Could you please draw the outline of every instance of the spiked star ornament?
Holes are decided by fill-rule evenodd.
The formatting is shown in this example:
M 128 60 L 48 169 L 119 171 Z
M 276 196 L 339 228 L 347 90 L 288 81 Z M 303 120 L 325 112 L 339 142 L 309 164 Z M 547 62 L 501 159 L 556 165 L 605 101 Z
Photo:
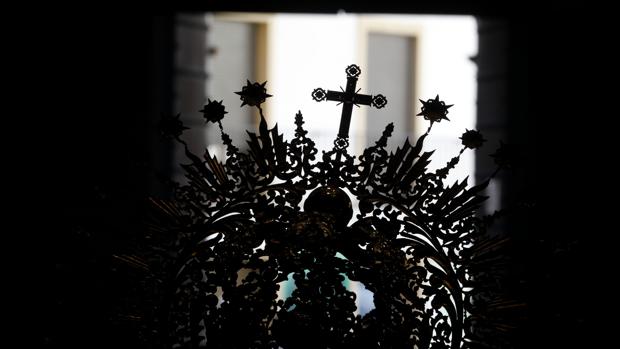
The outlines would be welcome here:
M 220 100 L 219 102 L 208 99 L 208 103 L 199 111 L 203 113 L 203 116 L 206 120 L 206 122 L 211 122 L 216 123 L 223 119 L 223 117 L 229 112 L 225 111 L 225 106 L 221 103 L 224 101 Z
M 182 135 L 183 132 L 189 128 L 185 127 L 180 119 L 180 113 L 174 116 L 170 115 L 164 115 L 161 119 L 159 125 L 160 132 L 163 137 L 168 138 L 176 138 Z
M 446 115 L 448 114 L 448 109 L 454 105 L 446 105 L 443 101 L 439 100 L 438 94 L 435 99 L 430 99 L 426 101 L 420 100 L 422 104 L 421 112 L 417 114 L 418 116 L 423 115 L 424 119 L 433 122 L 439 122 L 444 119 L 449 121 Z
M 476 149 L 482 146 L 484 142 L 486 142 L 482 135 L 479 131 L 473 130 L 466 130 L 466 131 L 460 138 L 462 141 L 462 145 L 470 149 Z
M 242 90 L 234 93 L 239 94 L 242 101 L 241 106 L 247 105 L 252 106 L 259 106 L 268 98 L 273 96 L 267 93 L 265 85 L 266 85 L 267 81 L 266 81 L 261 84 L 257 82 L 252 83 L 247 79 L 247 85 L 243 86 Z
M 510 145 L 506 144 L 502 141 L 500 141 L 500 146 L 494 153 L 490 155 L 494 160 L 495 163 L 501 168 L 507 168 L 509 169 L 514 167 L 517 163 L 516 149 Z

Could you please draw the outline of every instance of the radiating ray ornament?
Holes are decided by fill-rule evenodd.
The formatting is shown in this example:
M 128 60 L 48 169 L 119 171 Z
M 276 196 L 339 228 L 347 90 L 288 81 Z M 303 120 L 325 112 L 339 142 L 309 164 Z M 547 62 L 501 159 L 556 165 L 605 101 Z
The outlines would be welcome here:
M 491 348 L 506 347 L 513 312 L 522 305 L 505 297 L 495 281 L 501 270 L 501 248 L 507 240 L 490 237 L 486 231 L 492 219 L 477 216 L 488 180 L 468 188 L 467 179 L 449 185 L 443 182 L 464 151 L 481 147 L 485 140 L 477 130 L 466 130 L 462 137 L 463 149 L 444 167 L 432 172 L 428 168 L 433 152 L 423 148 L 431 127 L 413 144 L 407 140 L 393 153 L 385 148 L 395 126 L 389 123 L 379 139 L 355 158 L 346 150 L 352 105 L 386 106 L 387 97 L 358 94 L 355 88 L 361 69 L 354 64 L 346 68 L 347 88 L 341 92 L 316 89 L 311 93 L 315 101 L 331 100 L 343 103 L 340 127 L 333 150 L 319 152 L 304 126 L 301 111 L 294 116 L 295 135 L 286 141 L 276 125 L 269 129 L 260 106 L 269 96 L 264 83 L 248 82 L 238 93 L 244 105 L 258 107 L 261 118 L 258 133 L 248 132 L 248 152 L 240 152 L 220 125 L 226 113 L 222 102 L 209 101 L 202 111 L 207 121 L 219 123 L 227 158 L 219 160 L 208 151 L 202 157 L 191 153 L 180 137 L 184 128 L 178 118 L 166 119 L 167 131 L 183 144 L 190 164 L 183 165 L 188 184 L 175 186 L 176 194 L 172 200 L 152 199 L 154 209 L 147 238 L 136 253 L 116 257 L 118 262 L 141 266 L 139 309 L 144 341 L 151 347 L 182 348 L 420 348 Z M 431 124 L 445 120 L 449 106 L 437 97 L 423 102 L 421 114 Z M 364 315 L 357 312 L 356 294 L 345 285 L 345 279 L 357 282 L 371 292 L 374 308 Z M 499 167 L 507 165 L 505 146 L 493 154 Z M 287 283 L 295 289 L 286 296 L 281 288 Z

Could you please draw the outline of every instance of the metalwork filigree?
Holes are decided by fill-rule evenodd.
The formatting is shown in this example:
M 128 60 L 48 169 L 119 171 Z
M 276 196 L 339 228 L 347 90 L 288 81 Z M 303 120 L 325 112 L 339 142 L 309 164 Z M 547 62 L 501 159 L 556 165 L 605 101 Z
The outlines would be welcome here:
M 336 101 L 343 105 L 338 135 L 335 145 L 342 148 L 345 139 L 348 147 L 349 128 L 350 126 L 353 106 L 370 105 L 378 109 L 383 108 L 387 103 L 387 98 L 380 94 L 375 96 L 360 94 L 356 87 L 358 79 L 361 73 L 359 66 L 353 64 L 344 69 L 347 76 L 346 90 L 341 88 L 341 91 L 334 91 L 330 90 L 326 91 L 320 87 L 312 91 L 312 98 L 318 102 L 326 100 L 329 101 Z
M 295 115 L 295 137 L 286 141 L 276 125 L 269 129 L 260 105 L 267 95 L 262 84 L 248 82 L 241 97 L 245 104 L 256 106 L 261 111 L 258 133 L 248 132 L 248 152 L 240 152 L 222 128 L 223 107 L 204 107 L 218 113 L 208 120 L 218 122 L 227 152 L 222 162 L 206 150 L 203 156 L 194 155 L 179 136 L 179 124 L 171 132 L 183 144 L 190 163 L 183 165 L 189 183 L 177 187 L 175 200 L 151 199 L 155 209 L 151 225 L 148 253 L 130 257 L 149 267 L 148 279 L 157 287 L 152 296 L 155 316 L 150 325 L 167 347 L 252 348 L 469 348 L 499 345 L 492 333 L 499 322 L 492 314 L 514 305 L 493 289 L 493 265 L 497 266 L 497 248 L 505 241 L 487 237 L 485 230 L 494 217 L 476 217 L 488 180 L 469 188 L 466 179 L 448 186 L 443 182 L 465 149 L 480 146 L 483 138 L 468 130 L 463 137 L 464 149 L 444 167 L 432 172 L 427 169 L 433 151 L 423 150 L 432 126 L 413 144 L 407 140 L 393 153 L 385 149 L 395 127 L 390 122 L 377 142 L 355 158 L 341 145 L 321 154 L 306 132 L 301 111 Z M 356 295 L 342 284 L 345 277 L 360 283 L 373 294 L 374 309 L 363 315 L 356 312 Z M 278 294 L 281 284 L 291 282 L 297 287 L 288 298 Z M 428 102 L 444 107 L 433 121 L 445 118 L 445 104 L 437 98 Z M 359 76 L 359 67 L 348 66 L 349 79 Z

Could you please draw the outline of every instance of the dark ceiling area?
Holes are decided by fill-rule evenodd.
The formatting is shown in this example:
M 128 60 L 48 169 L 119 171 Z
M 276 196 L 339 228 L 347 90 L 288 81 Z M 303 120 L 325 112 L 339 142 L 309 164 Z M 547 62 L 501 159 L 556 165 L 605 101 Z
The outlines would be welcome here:
M 26 263 L 28 272 L 38 276 L 26 296 L 45 324 L 36 339 L 43 347 L 101 347 L 132 346 L 135 335 L 109 326 L 109 311 L 124 285 L 114 284 L 107 255 L 124 249 L 129 236 L 139 230 L 146 200 L 150 193 L 146 160 L 150 152 L 156 152 L 146 126 L 161 116 L 152 114 L 170 107 L 171 81 L 166 78 L 171 56 L 161 55 L 170 45 L 173 17 L 162 13 L 158 15 L 100 12 L 50 17 L 21 43 L 28 54 L 28 65 L 43 72 L 32 92 L 29 113 L 40 114 L 32 140 L 21 146 L 20 171 L 30 187 L 41 193 L 36 199 L 22 197 L 24 233 L 35 241 L 34 259 Z M 208 1 L 199 3 L 205 10 L 311 12 L 332 13 L 340 9 L 350 12 L 468 14 L 483 18 L 499 18 L 507 22 L 517 49 L 511 52 L 518 74 L 526 74 L 528 79 L 517 79 L 513 103 L 523 103 L 528 111 L 527 120 L 512 120 L 513 132 L 527 132 L 536 155 L 523 164 L 535 174 L 527 178 L 537 195 L 537 206 L 527 226 L 531 228 L 519 243 L 514 273 L 527 275 L 528 320 L 517 348 L 578 347 L 587 343 L 584 328 L 588 325 L 589 307 L 575 302 L 583 292 L 574 287 L 575 275 L 586 275 L 588 268 L 581 261 L 587 254 L 583 234 L 591 228 L 584 217 L 598 209 L 596 205 L 585 205 L 589 186 L 573 185 L 588 178 L 587 157 L 573 149 L 594 138 L 581 129 L 585 119 L 599 119 L 582 109 L 593 93 L 591 76 L 586 67 L 596 64 L 597 34 L 580 2 L 557 2 L 546 4 L 530 1 L 487 5 L 469 1 L 451 3 L 386 1 L 367 3 L 348 1 L 314 1 L 310 4 L 270 2 L 252 3 Z M 186 10 L 198 10 L 197 2 L 186 6 Z

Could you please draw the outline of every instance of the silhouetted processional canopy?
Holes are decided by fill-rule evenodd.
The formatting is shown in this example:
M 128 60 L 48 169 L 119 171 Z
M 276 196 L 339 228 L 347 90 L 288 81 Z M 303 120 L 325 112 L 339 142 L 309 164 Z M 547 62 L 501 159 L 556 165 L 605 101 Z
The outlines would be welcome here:
M 207 151 L 202 156 L 191 153 L 181 136 L 185 128 L 177 116 L 163 118 L 161 133 L 180 142 L 190 163 L 183 166 L 188 183 L 175 186 L 174 200 L 152 199 L 153 213 L 144 246 L 133 255 L 116 256 L 121 261 L 140 266 L 151 315 L 141 318 L 145 342 L 175 348 L 453 348 L 503 347 L 512 312 L 521 304 L 504 297 L 494 281 L 505 240 L 489 237 L 486 230 L 496 216 L 478 217 L 476 211 L 486 198 L 483 193 L 490 180 L 469 187 L 466 179 L 450 184 L 443 182 L 464 151 L 480 148 L 486 140 L 477 130 L 465 130 L 461 137 L 463 149 L 444 166 L 435 171 L 427 170 L 433 153 L 423 147 L 434 123 L 447 119 L 449 106 L 437 97 L 424 101 L 419 115 L 430 122 L 427 130 L 414 144 L 407 140 L 393 153 L 385 150 L 395 125 L 388 124 L 379 140 L 356 157 L 347 151 L 352 106 L 368 105 L 389 112 L 386 96 L 359 94 L 355 87 L 362 70 L 356 64 L 346 67 L 347 86 L 339 92 L 317 88 L 310 94 L 315 101 L 335 101 L 342 104 L 341 124 L 332 149 L 320 152 L 308 136 L 301 111 L 294 116 L 295 137 L 286 141 L 276 126 L 268 128 L 261 105 L 269 96 L 265 83 L 247 82 L 238 93 L 243 106 L 257 107 L 261 116 L 258 132 L 248 132 L 248 152 L 239 151 L 220 123 L 227 113 L 222 101 L 208 101 L 201 111 L 206 121 L 218 124 L 226 151 L 226 159 L 218 159 Z M 347 278 L 360 283 L 373 294 L 374 309 L 363 315 L 357 312 L 356 295 L 342 282 Z M 504 144 L 493 155 L 499 168 L 510 167 L 510 153 Z M 280 288 L 289 279 L 295 286 L 290 296 L 279 294 Z

